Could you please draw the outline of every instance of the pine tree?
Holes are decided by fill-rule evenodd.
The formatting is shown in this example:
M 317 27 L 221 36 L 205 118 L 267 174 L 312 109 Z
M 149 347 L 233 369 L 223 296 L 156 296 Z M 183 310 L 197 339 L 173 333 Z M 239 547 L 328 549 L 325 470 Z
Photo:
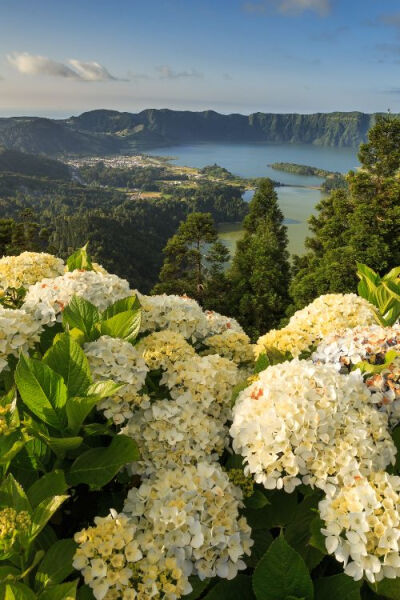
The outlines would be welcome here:
M 230 314 L 237 318 L 249 335 L 254 339 L 279 324 L 285 313 L 288 303 L 288 287 L 290 278 L 289 255 L 287 249 L 287 229 L 283 222 L 283 215 L 278 205 L 278 199 L 272 183 L 269 179 L 262 179 L 249 205 L 249 213 L 245 218 L 243 224 L 245 232 L 244 238 L 238 242 L 232 266 L 228 274 L 230 285 Z
M 181 223 L 176 234 L 169 239 L 164 249 L 165 259 L 159 275 L 159 282 L 153 289 L 153 293 L 185 294 L 197 300 L 208 308 L 216 308 L 209 305 L 208 298 L 216 295 L 216 288 L 219 278 L 223 278 L 223 264 L 228 260 L 229 252 L 218 239 L 217 231 L 211 213 L 190 213 L 185 222 Z
M 319 295 L 332 292 L 341 293 L 357 291 L 356 262 L 365 263 L 378 272 L 383 273 L 400 264 L 400 181 L 398 174 L 400 167 L 400 119 L 390 116 L 378 117 L 376 124 L 369 132 L 369 142 L 360 146 L 359 160 L 362 168 L 356 172 L 350 171 L 347 177 L 348 190 L 335 191 L 317 205 L 318 214 L 310 219 L 310 228 L 313 235 L 306 240 L 307 255 L 295 258 L 294 265 L 295 275 L 291 286 L 294 308 L 300 308 L 310 302 Z

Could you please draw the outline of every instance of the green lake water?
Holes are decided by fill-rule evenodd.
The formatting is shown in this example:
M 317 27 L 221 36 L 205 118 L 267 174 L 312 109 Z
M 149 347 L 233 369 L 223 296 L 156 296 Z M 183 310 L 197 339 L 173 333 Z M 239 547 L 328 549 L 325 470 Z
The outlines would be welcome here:
M 175 164 L 200 168 L 215 163 L 242 177 L 269 177 L 285 185 L 277 188 L 279 202 L 288 227 L 289 247 L 290 252 L 300 254 L 304 253 L 304 240 L 308 233 L 307 219 L 315 210 L 315 206 L 321 198 L 321 191 L 313 189 L 309 189 L 301 186 L 319 186 L 322 180 L 317 177 L 304 176 L 272 170 L 268 165 L 274 162 L 292 162 L 344 173 L 357 167 L 357 150 L 350 148 L 334 148 L 300 144 L 266 144 L 262 143 L 246 144 L 234 144 L 203 143 L 190 145 L 165 147 L 151 150 L 149 154 L 174 157 Z M 240 224 L 220 224 L 220 237 L 233 253 L 236 243 L 242 234 Z M 251 197 L 251 191 L 244 195 L 248 201 Z

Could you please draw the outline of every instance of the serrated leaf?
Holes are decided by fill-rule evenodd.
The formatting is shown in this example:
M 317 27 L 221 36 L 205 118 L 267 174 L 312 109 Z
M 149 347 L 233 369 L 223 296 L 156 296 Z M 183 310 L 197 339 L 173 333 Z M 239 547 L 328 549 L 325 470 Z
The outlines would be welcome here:
M 46 553 L 37 571 L 35 579 L 36 587 L 43 588 L 49 585 L 61 584 L 74 570 L 72 562 L 77 546 L 73 539 L 61 539 L 54 543 Z
M 77 329 L 83 332 L 85 336 L 88 340 L 95 339 L 97 334 L 95 328 L 96 323 L 100 320 L 100 315 L 98 309 L 92 304 L 83 298 L 75 295 L 64 309 L 63 314 L 63 324 L 71 329 Z
M 113 395 L 120 389 L 125 385 L 123 384 L 117 383 L 111 380 L 104 380 L 106 381 L 101 381 L 94 383 L 88 388 L 87 393 L 89 395 L 98 396 L 99 399 L 103 399 L 109 397 Z
M 26 511 L 31 514 L 31 506 L 28 497 L 20 484 L 16 480 L 12 474 L 8 474 L 6 478 L 2 482 L 0 486 L 0 507 L 11 507 L 18 511 Z
M 257 565 L 253 575 L 253 587 L 257 600 L 286 600 L 288 596 L 303 597 L 307 600 L 313 600 L 314 593 L 312 581 L 308 570 L 301 556 L 292 548 L 287 543 L 281 534 L 279 537 L 275 539 Z
M 25 405 L 41 420 L 58 430 L 62 430 L 66 424 L 66 416 L 64 410 L 67 399 L 67 389 L 62 377 L 43 362 L 21 355 L 15 374 L 15 379 L 18 390 Z
M 69 396 L 81 396 L 86 394 L 88 388 L 92 382 L 91 379 L 88 361 L 81 347 L 67 334 L 63 334 L 53 346 L 49 349 L 44 358 L 44 362 L 60 375 L 62 376 L 67 387 Z
M 100 488 L 110 481 L 118 472 L 122 467 L 134 461 L 139 459 L 139 452 L 136 443 L 130 437 L 123 435 L 118 435 L 112 439 L 110 446 L 106 448 L 103 447 L 90 449 L 78 457 L 72 465 L 70 470 L 67 474 L 67 481 L 73 486 L 81 483 L 85 483 L 95 488 Z
M 257 489 L 255 489 L 251 497 L 247 498 L 245 501 L 245 505 L 247 508 L 258 509 L 262 508 L 270 503 L 264 493 Z
M 74 580 L 76 581 L 68 582 L 50 587 L 45 590 L 39 595 L 38 600 L 76 600 L 77 588 L 78 580 Z
M 32 590 L 31 590 L 25 585 L 21 583 L 7 583 L 5 586 L 4 600 L 36 600 L 36 596 Z
M 135 311 L 141 308 L 140 303 L 136 295 L 134 295 L 118 300 L 109 306 L 102 314 L 102 320 L 106 320 L 120 313 L 128 311 Z
M 58 495 L 43 499 L 33 511 L 30 535 L 30 539 L 33 540 L 45 526 L 53 515 L 65 501 L 70 496 L 64 495 Z
M 67 270 L 70 271 L 76 270 L 76 269 L 89 271 L 94 269 L 90 258 L 87 252 L 88 242 L 83 247 L 75 251 L 67 260 Z
M 101 401 L 101 397 L 96 395 L 89 395 L 84 397 L 74 397 L 68 399 L 66 408 L 68 420 L 68 427 L 72 433 L 78 433 L 84 421 L 94 407 Z
M 32 507 L 36 507 L 41 501 L 51 496 L 62 495 L 68 487 L 63 470 L 55 470 L 44 475 L 34 483 L 32 485 L 26 493 Z
M 99 327 L 100 333 L 103 335 L 107 335 L 115 338 L 119 338 L 131 342 L 135 340 L 140 330 L 141 322 L 141 310 L 137 310 L 133 311 L 129 310 L 117 314 L 107 319 L 100 322 Z
M 367 581 L 369 588 L 374 591 L 379 597 L 383 597 L 392 600 L 400 600 L 400 577 L 395 579 L 383 579 L 381 582 L 373 584 Z

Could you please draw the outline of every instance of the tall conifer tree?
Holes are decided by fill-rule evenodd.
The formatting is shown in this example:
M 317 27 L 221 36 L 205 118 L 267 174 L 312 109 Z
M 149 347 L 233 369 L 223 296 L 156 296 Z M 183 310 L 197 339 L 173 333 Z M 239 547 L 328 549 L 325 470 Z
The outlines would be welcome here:
M 287 249 L 287 229 L 283 222 L 283 215 L 278 205 L 278 199 L 272 183 L 269 179 L 263 179 L 260 184 L 250 203 L 249 213 L 245 218 L 243 224 L 245 232 L 244 238 L 238 242 L 232 266 L 228 274 L 228 278 L 230 282 L 229 307 L 228 313 L 237 318 L 245 329 L 253 339 L 272 328 L 278 326 L 285 313 L 288 303 L 288 287 L 290 278 L 289 255 Z

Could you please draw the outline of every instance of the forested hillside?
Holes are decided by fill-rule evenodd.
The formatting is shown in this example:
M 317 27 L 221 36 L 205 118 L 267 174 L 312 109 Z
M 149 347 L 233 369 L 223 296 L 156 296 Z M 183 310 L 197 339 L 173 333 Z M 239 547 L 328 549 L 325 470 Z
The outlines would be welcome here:
M 148 109 L 138 113 L 121 112 L 110 110 L 96 110 L 63 120 L 55 120 L 32 117 L 0 118 L 0 145 L 16 150 L 53 155 L 66 154 L 88 155 L 93 154 L 111 154 L 141 148 L 147 148 L 165 145 L 211 141 L 226 142 L 253 142 L 302 143 L 326 146 L 343 146 L 354 147 L 365 141 L 367 133 L 377 116 L 358 112 L 343 112 L 304 114 L 288 114 L 256 113 L 249 115 L 234 114 L 226 115 L 209 110 L 200 112 L 182 111 L 163 109 Z

